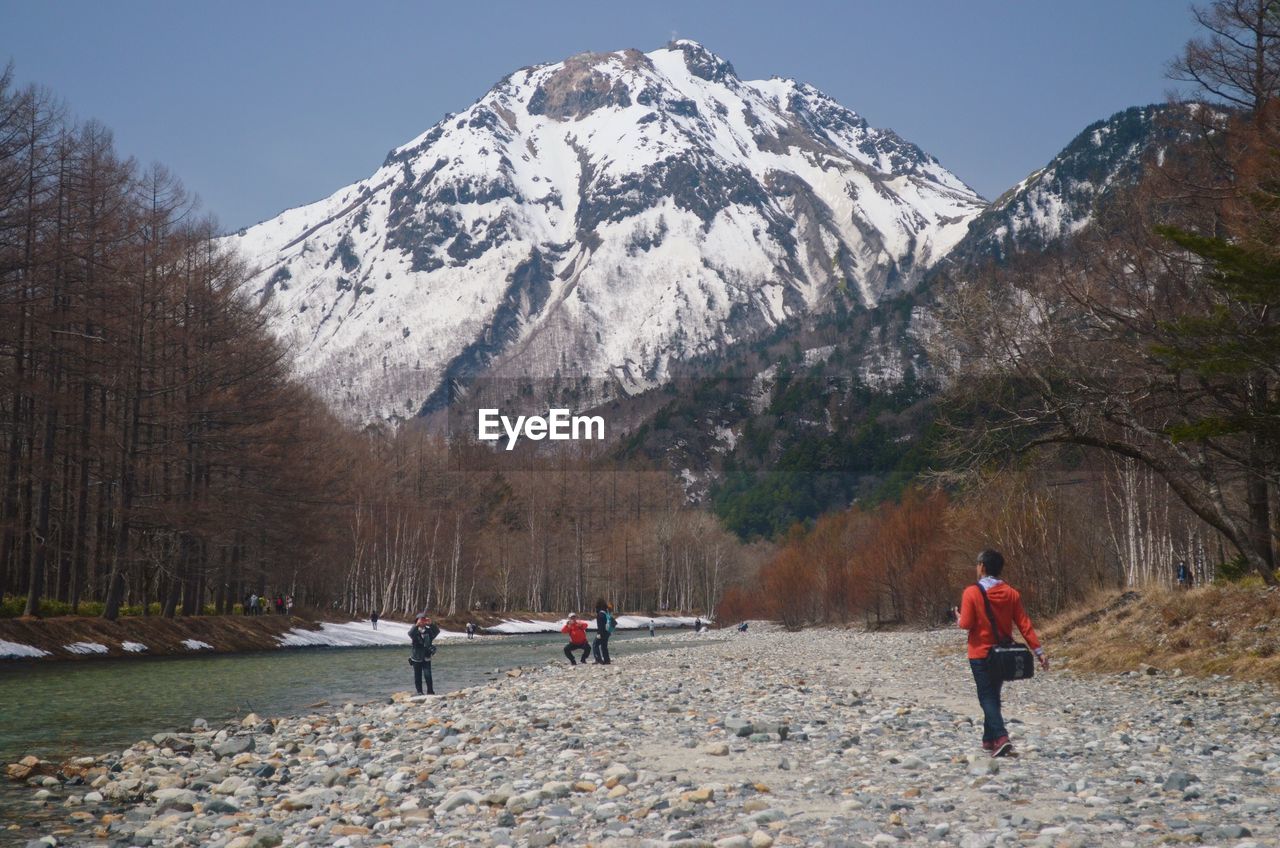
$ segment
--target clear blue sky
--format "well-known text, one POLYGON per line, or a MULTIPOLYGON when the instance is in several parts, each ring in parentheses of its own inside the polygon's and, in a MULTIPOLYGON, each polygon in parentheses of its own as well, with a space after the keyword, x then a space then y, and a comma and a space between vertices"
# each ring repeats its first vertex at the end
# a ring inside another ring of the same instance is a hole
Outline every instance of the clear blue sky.
POLYGON ((1188 5, 1180 0, 883 0, 732 2, 649 0, 577 2, 299 2, 295 0, 196 2, 43 2, 0 0, 0 61, 14 60, 19 81, 43 83, 59 94, 78 117, 95 117, 113 129, 121 151, 171 167, 230 231, 322 197, 373 172, 389 150, 474 101, 511 70, 588 50, 655 49, 675 36, 696 39, 733 63, 742 78, 788 76, 812 83, 878 126, 892 128, 930 153, 989 199, 1046 162, 1086 124, 1131 105, 1161 101, 1171 88, 1163 69, 1193 32, 1188 5))

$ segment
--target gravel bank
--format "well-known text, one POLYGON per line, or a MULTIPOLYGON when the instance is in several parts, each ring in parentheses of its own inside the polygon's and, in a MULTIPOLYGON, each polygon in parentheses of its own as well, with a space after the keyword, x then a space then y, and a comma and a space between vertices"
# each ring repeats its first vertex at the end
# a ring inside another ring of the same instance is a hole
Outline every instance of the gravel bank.
POLYGON ((980 718, 959 632, 876 634, 825 631, 753 633, 716 632, 691 651, 692 633, 663 636, 673 646, 606 667, 554 665, 511 672, 493 685, 422 700, 407 696, 306 716, 160 735, 118 755, 79 763, 83 786, 31 774, 66 825, 53 833, 60 844, 260 846, 577 845, 619 846, 936 845, 1130 846, 1181 843, 1242 847, 1280 844, 1280 723, 1274 690, 1221 678, 1202 680, 1139 672, 1097 678, 1058 670, 1006 688, 1006 713, 1019 757, 992 761, 979 749, 980 718))

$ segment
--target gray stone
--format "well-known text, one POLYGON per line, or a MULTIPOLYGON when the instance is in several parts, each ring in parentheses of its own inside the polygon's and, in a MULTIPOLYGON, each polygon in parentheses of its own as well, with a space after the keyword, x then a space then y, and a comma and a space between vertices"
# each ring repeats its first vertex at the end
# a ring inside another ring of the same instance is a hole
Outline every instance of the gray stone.
POLYGON ((191 811, 198 798, 195 792, 180 788, 167 788, 157 790, 153 796, 157 805, 157 812, 163 812, 167 810, 191 811))
POLYGON ((207 813, 221 813, 232 814, 240 812, 240 807, 233 802, 222 798, 213 798, 204 804, 203 810, 207 813))
POLYGON ((1250 829, 1242 825, 1226 825, 1220 826, 1216 829, 1215 834, 1218 838, 1225 839, 1239 839, 1249 837, 1253 835, 1250 829))
POLYGON ((465 789, 455 792, 445 797, 436 808, 437 813, 446 813, 466 805, 481 805, 483 796, 473 790, 465 789))
POLYGON ((254 750, 255 746, 253 737, 249 735, 238 735, 230 737, 224 742, 213 746, 212 750, 216 757, 220 759, 234 756, 254 750))

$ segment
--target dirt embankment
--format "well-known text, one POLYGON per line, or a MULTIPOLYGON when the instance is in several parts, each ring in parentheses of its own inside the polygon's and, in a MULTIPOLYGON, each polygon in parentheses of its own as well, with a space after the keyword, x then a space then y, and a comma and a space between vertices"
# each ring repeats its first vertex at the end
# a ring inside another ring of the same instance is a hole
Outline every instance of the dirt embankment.
POLYGON ((26 659, 39 661, 78 660, 125 656, 186 655, 196 653, 229 653, 276 649, 280 647, 278 637, 292 629, 316 630, 319 624, 306 618, 270 614, 258 616, 198 616, 169 619, 156 617, 123 617, 113 622, 97 617, 63 616, 40 619, 30 618, 0 619, 0 640, 33 647, 48 652, 46 656, 26 659), (76 652, 66 647, 77 644, 105 646, 106 652, 85 647, 76 652), (128 651, 124 644, 145 645, 145 650, 128 651), (204 643, 205 648, 187 643, 204 643))
POLYGON ((1199 676, 1226 674, 1240 679, 1261 680, 1280 685, 1280 589, 1231 585, 1212 585, 1186 590, 1160 588, 1112 593, 1057 617, 1044 626, 1041 633, 1052 655, 1067 658, 1073 669, 1100 672, 1119 672, 1144 668, 1199 676))

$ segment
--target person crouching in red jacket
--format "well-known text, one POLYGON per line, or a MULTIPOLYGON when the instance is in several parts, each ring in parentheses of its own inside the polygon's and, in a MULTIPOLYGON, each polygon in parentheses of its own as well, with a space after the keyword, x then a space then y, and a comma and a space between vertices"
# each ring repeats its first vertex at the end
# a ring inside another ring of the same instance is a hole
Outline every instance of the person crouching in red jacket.
POLYGON ((575 613, 570 614, 565 624, 560 631, 569 635, 570 641, 564 648, 564 654, 575 667, 579 663, 573 656, 574 651, 581 650, 582 654, 581 661, 585 664, 591 649, 586 635, 588 625, 586 621, 577 617, 575 613))
POLYGON ((1006 756, 1014 752, 1003 721, 1001 701, 1002 680, 988 672, 987 654, 997 644, 1001 638, 993 632, 983 597, 984 589, 1000 633, 1011 635, 1015 623, 1043 668, 1048 670, 1048 661, 1031 621, 1024 610, 1019 592, 1000 579, 1005 560, 998 551, 987 549, 978 554, 975 570, 979 582, 965 589, 960 607, 954 609, 959 627, 968 631, 968 658, 976 684, 978 699, 984 714, 982 747, 994 757, 1006 756))

